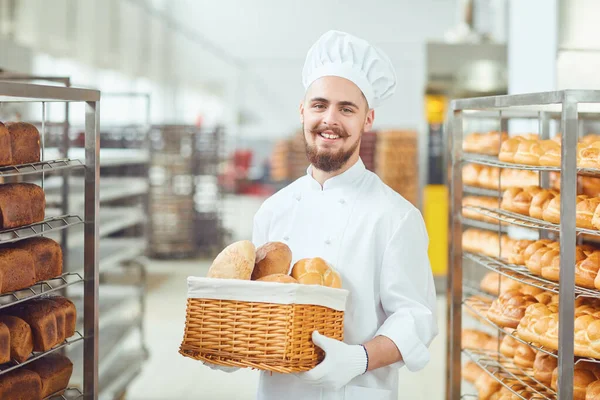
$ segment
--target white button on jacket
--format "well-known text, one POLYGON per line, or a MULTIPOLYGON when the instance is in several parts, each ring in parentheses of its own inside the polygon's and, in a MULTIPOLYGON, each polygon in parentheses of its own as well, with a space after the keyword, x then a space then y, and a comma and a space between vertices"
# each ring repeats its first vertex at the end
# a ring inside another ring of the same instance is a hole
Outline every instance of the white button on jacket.
POLYGON ((398 398, 398 368, 405 366, 411 371, 423 369, 429 360, 429 345, 438 332, 435 311, 435 289, 427 253, 428 237, 420 211, 387 186, 360 161, 342 174, 326 181, 323 187, 312 178, 310 166, 307 174, 265 201, 254 218, 253 242, 257 247, 269 241, 285 241, 292 250, 293 257, 292 264, 302 258, 321 257, 333 265, 341 275, 344 288, 350 291, 344 321, 344 341, 349 344, 362 344, 379 335, 386 336, 394 342, 402 354, 404 361, 360 375, 339 391, 329 391, 307 385, 294 375, 261 373, 257 398, 261 400, 367 400, 394 400, 398 398))

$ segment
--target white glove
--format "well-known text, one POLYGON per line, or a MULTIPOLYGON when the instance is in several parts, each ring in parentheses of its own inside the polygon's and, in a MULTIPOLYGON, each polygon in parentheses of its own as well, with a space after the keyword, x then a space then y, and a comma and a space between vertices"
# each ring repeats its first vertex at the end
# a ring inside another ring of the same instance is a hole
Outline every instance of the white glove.
POLYGON ((239 367, 233 367, 223 366, 202 361, 203 364, 214 370, 222 371, 227 373, 231 373, 236 371, 240 369, 239 367))
POLYGON ((312 335, 312 341, 326 353, 325 358, 321 363, 311 370, 306 372, 297 374, 300 379, 312 385, 334 390, 338 390, 345 386, 354 378, 366 372, 368 361, 367 354, 363 346, 357 345, 349 345, 337 340, 326 337, 314 331, 312 335))

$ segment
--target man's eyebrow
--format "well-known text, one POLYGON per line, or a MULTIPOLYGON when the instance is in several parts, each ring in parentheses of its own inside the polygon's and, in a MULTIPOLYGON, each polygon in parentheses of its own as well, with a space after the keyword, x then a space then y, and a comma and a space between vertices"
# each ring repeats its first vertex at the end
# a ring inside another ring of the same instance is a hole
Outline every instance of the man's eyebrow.
MULTIPOLYGON (((350 101, 341 101, 337 103, 335 103, 339 106, 349 106, 359 109, 358 105, 350 101)), ((330 102, 328 99, 320 97, 316 97, 311 99, 311 102, 320 102, 329 104, 330 102)))
POLYGON ((316 97, 309 100, 312 102, 317 102, 330 103, 328 102, 330 101, 325 98, 320 97, 316 97))
POLYGON ((354 103, 350 101, 341 101, 337 103, 337 104, 341 106, 350 106, 359 109, 359 107, 354 103))

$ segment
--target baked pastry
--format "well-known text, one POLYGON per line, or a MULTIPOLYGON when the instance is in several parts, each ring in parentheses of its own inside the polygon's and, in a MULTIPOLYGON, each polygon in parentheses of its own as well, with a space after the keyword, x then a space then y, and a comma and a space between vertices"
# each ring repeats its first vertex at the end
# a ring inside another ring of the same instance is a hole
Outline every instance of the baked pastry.
POLYGON ((477 186, 482 188, 493 189, 499 189, 500 179, 500 169, 496 167, 486 167, 481 170, 478 176, 478 182, 477 186))
POLYGON ((595 289, 595 280, 598 275, 598 272, 600 268, 600 251, 597 251, 590 254, 584 259, 576 263, 575 270, 575 281, 576 285, 591 289, 595 289))
POLYGON ((508 277, 497 273, 490 270, 484 277, 480 283, 480 289, 485 292, 491 295, 496 296, 508 292, 506 291, 517 290, 522 286, 519 282, 508 277))
POLYGON ((561 223, 560 222, 560 194, 558 194, 549 202, 547 206, 543 211, 542 217, 545 221, 557 224, 561 223))
MULTIPOLYGON (((553 256, 551 263, 542 261, 541 266, 541 276, 547 279, 552 281, 559 282, 560 278, 560 253, 553 256)), ((581 248, 577 247, 575 253, 576 258, 574 263, 578 263, 586 258, 585 254, 581 248)), ((547 255, 552 255, 552 253, 548 253, 547 255)))
POLYGON ((10 332, 8 327, 0 321, 0 364, 2 364, 10 361, 11 359, 10 342, 11 344, 10 336, 10 332))
POLYGON ((514 163, 514 156, 518 149, 519 144, 524 140, 520 137, 515 137, 506 140, 502 144, 498 156, 499 160, 505 162, 514 163))
POLYGON ((598 207, 594 210, 594 214, 591 221, 593 228, 591 229, 600 230, 600 208, 598 207))
POLYGON ((36 283, 35 269, 32 256, 26 251, 21 249, 5 246, 0 248, 0 293, 7 293, 26 288, 36 283))
POLYGON ((467 349, 484 350, 495 350, 497 347, 497 340, 493 337, 487 333, 480 331, 472 329, 463 329, 461 337, 461 341, 463 348, 467 349))
POLYGON ((468 314, 477 320, 482 322, 486 321, 480 315, 486 316, 492 301, 490 298, 483 296, 479 295, 475 295, 470 297, 465 300, 466 310, 468 314))
POLYGON ((37 373, 24 368, 19 368, 0 376, 0 399, 5 400, 42 400, 42 388, 41 379, 37 373))
MULTIPOLYGON (((559 142, 556 146, 551 146, 540 156, 539 161, 539 165, 542 166, 556 167, 560 167, 561 163, 561 146, 559 142)), ((550 140, 554 142, 554 140, 550 140)))
MULTIPOLYGON (((592 369, 588 368, 587 363, 579 363, 574 366, 573 396, 573 400, 586 400, 586 393, 587 387, 598 380, 592 369)), ((553 390, 558 390, 558 366, 553 372, 551 386, 553 390)))
POLYGON ((342 286, 341 278, 338 272, 333 269, 326 261, 321 258, 317 257, 315 258, 307 258, 297 261, 292 268, 291 276, 296 279, 298 283, 312 285, 320 285, 335 288, 341 288, 342 286))
POLYGON ((539 303, 546 305, 553 303, 558 303, 558 294, 557 294, 550 292, 545 291, 543 292, 538 294, 534 296, 539 303))
POLYGON ((474 384, 475 388, 477 389, 480 400, 490 400, 491 396, 498 391, 499 391, 502 386, 498 380, 487 373, 482 373, 477 379, 474 384))
POLYGON ((528 247, 530 245, 535 242, 532 240, 527 240, 524 239, 520 240, 516 240, 510 248, 509 253, 507 257, 509 263, 517 265, 525 265, 525 261, 524 256, 525 251, 528 247))
POLYGON ((494 223, 497 222, 495 219, 484 215, 478 212, 464 207, 469 206, 473 206, 482 207, 486 208, 491 209, 497 208, 498 204, 498 199, 491 197, 467 196, 463 198, 462 205, 463 205, 462 212, 463 216, 470 219, 477 220, 494 223))
POLYGON ((45 215, 45 194, 41 187, 30 183, 6 183, 0 185, 0 229, 8 229, 20 227, 42 221, 45 215))
POLYGON ((543 153, 542 148, 537 141, 531 140, 525 140, 520 142, 514 155, 514 162, 519 164, 532 165, 539 165, 539 158, 543 153))
POLYGON ((538 287, 530 285, 531 284, 522 284, 518 289, 521 293, 533 296, 535 297, 541 294, 546 293, 545 290, 542 289, 538 287))
POLYGON ((598 380, 588 385, 586 389, 586 393, 585 400, 595 400, 600 398, 600 380, 598 380))
POLYGON ((599 168, 600 166, 599 162, 600 150, 600 142, 594 142, 584 147, 579 149, 578 156, 578 161, 577 166, 581 168, 599 168))
POLYGON ((468 382, 473 383, 477 380, 480 375, 485 372, 475 363, 470 361, 466 363, 465 363, 462 368, 462 378, 468 382))
POLYGON ((600 203, 600 198, 597 197, 593 198, 588 198, 581 201, 576 204, 576 227, 581 228, 594 230, 596 229, 592 223, 595 211, 600 203))
POLYGON ((558 364, 558 357, 540 351, 536 355, 533 367, 534 378, 545 385, 549 387, 552 382, 552 375, 553 371, 557 368, 558 364))
POLYGON ((600 135, 596 134, 588 134, 581 137, 580 137, 578 142, 585 145, 589 145, 597 141, 600 141, 600 135))
POLYGON ((208 271, 208 278, 233 279, 250 280, 254 268, 256 257, 256 253, 255 248, 252 242, 246 240, 233 243, 228 246, 218 254, 208 271))
POLYGON ((535 359, 536 353, 529 345, 523 343, 519 343, 515 351, 513 360, 516 365, 522 368, 528 369, 533 368, 534 363, 535 359))
POLYGON ((268 275, 258 279, 256 281, 270 282, 287 283, 298 283, 298 281, 294 278, 289 275, 283 274, 271 274, 273 275, 268 275))
POLYGON ((529 210, 529 214, 532 218, 543 219, 543 213, 552 199, 553 199, 560 193, 556 190, 552 189, 543 189, 535 194, 531 202, 529 210))
POLYGON ((57 326, 58 330, 58 340, 61 342, 73 336, 75 333, 77 318, 77 311, 73 302, 67 298, 59 296, 53 296, 46 299, 54 303, 57 311, 57 325, 64 314, 64 326, 59 324, 57 326))
POLYGON ((578 193, 586 195, 592 197, 600 197, 600 178, 591 177, 585 176, 578 176, 578 193))
POLYGON ((539 248, 532 256, 528 258, 525 265, 531 273, 537 276, 542 276, 542 268, 545 266, 550 265, 555 256, 559 255, 559 250, 553 248, 548 246, 544 246, 539 248))
POLYGON ((498 326, 508 328, 517 328, 521 319, 524 317, 527 306, 537 303, 537 300, 532 296, 523 294, 517 290, 512 290, 500 295, 500 297, 493 302, 487 314, 488 318, 498 326))
POLYGON ((59 243, 51 239, 43 237, 37 237, 17 242, 13 247, 27 251, 32 257, 35 270, 36 282, 47 280, 58 277, 62 274, 63 266, 63 258, 62 249, 59 243))
POLYGON ((21 363, 28 359, 33 350, 33 339, 31 327, 23 320, 17 317, 6 315, 0 315, 0 323, 1 323, 7 326, 10 334, 10 358, 21 363))
POLYGON ((464 185, 477 187, 479 184, 479 175, 483 167, 477 164, 468 164, 462 167, 462 180, 464 185))
MULTIPOLYGON (((557 313, 558 307, 555 305, 546 305, 539 303, 530 304, 526 309, 525 314, 518 325, 516 332, 519 338, 528 342, 537 343, 541 343, 547 331, 553 327, 553 324, 558 322, 558 317, 557 313), (555 317, 556 321, 552 321, 555 317)), ((549 346, 550 348, 554 348, 554 346, 549 346)))
POLYGON ((41 378, 42 394, 42 399, 54 394, 59 394, 67 388, 73 371, 73 365, 69 358, 59 354, 54 353, 48 355, 29 364, 25 368, 37 374, 41 378))
POLYGON ((502 209, 525 215, 529 215, 529 212, 533 198, 536 194, 540 192, 542 189, 536 186, 531 186, 524 188, 513 188, 506 190, 503 196, 501 207, 502 209))
MULTIPOLYGON (((501 180, 501 189, 507 189, 513 187, 518 187, 539 186, 540 181, 539 178, 539 173, 535 171, 526 170, 510 169, 503 169, 500 174, 501 180)), ((496 185, 495 188, 499 187, 496 181, 496 185)))
POLYGON ((31 124, 23 122, 9 122, 5 125, 0 122, 0 146, 3 150, 0 159, 0 166, 5 166, 40 162, 40 134, 37 128, 31 124))
POLYGON ((505 335, 500 345, 500 346, 499 350, 501 354, 508 358, 512 359, 515 355, 516 348, 517 348, 520 342, 510 335, 505 335))
POLYGON ((548 239, 542 239, 534 242, 527 246, 527 247, 523 253, 523 258, 525 262, 525 266, 527 262, 539 249, 543 248, 548 247, 553 243, 554 243, 552 240, 548 239))
POLYGON ((292 253, 289 247, 285 243, 279 242, 269 242, 256 249, 256 256, 254 269, 251 276, 251 280, 257 280, 266 276, 276 274, 288 274, 291 266, 292 257, 292 253))
POLYGON ((463 142, 463 151, 470 153, 477 153, 489 155, 497 155, 501 146, 502 141, 508 139, 508 134, 505 132, 496 132, 492 131, 484 134, 478 133, 474 133, 466 136, 463 142))

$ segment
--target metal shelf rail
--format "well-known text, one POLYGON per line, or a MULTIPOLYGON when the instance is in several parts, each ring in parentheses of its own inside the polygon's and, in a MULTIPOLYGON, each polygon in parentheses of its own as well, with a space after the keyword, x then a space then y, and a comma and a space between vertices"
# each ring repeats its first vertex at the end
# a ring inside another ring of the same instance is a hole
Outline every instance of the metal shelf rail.
MULTIPOLYGON (((449 251, 448 310, 447 400, 461 399, 461 359, 464 354, 484 368, 491 367, 493 371, 504 371, 496 357, 481 357, 462 350, 461 342, 463 295, 463 266, 464 256, 462 246, 463 219, 461 215, 463 191, 462 167, 466 162, 502 168, 541 171, 541 187, 548 187, 548 171, 560 171, 561 213, 561 224, 552 224, 505 211, 471 207, 482 214, 513 225, 537 229, 543 238, 553 232, 560 233, 560 283, 547 286, 547 282, 537 281, 540 285, 559 293, 559 337, 558 366, 560 373, 558 379, 558 399, 573 400, 574 354, 574 308, 576 294, 582 296, 582 289, 575 286, 574 265, 577 233, 599 236, 600 232, 576 228, 576 201, 577 175, 600 175, 600 170, 578 168, 576 164, 580 121, 590 118, 597 118, 600 114, 600 91, 586 90, 564 90, 560 91, 515 95, 507 95, 453 100, 449 110, 448 127, 449 150, 448 161, 451 174, 450 200, 451 204, 449 219, 452 239, 449 251), (549 119, 560 119, 561 145, 561 167, 545 167, 504 163, 495 157, 463 154, 463 122, 472 117, 479 118, 483 112, 487 117, 496 119, 500 131, 509 118, 535 118, 539 121, 540 139, 549 139, 549 119)), ((501 264, 493 263, 479 257, 475 266, 501 271, 511 271, 522 276, 526 272, 501 264)), ((523 384, 534 389, 527 378, 523 384)), ((504 386, 510 388, 503 380, 498 379, 504 386)))
MULTIPOLYGON (((0 232, 0 243, 11 243, 31 237, 44 235, 54 231, 63 231, 62 242, 65 259, 69 257, 66 245, 66 232, 73 226, 83 224, 82 234, 84 251, 83 264, 83 277, 78 274, 65 274, 54 284, 54 280, 38 284, 38 291, 35 284, 22 298, 15 294, 8 294, 6 306, 26 301, 52 291, 57 291, 76 283, 83 283, 84 296, 83 313, 83 332, 76 337, 70 339, 53 351, 61 348, 74 341, 83 343, 83 391, 73 395, 73 390, 67 391, 68 395, 59 398, 71 398, 98 399, 98 262, 99 166, 98 162, 99 146, 99 114, 100 92, 96 90, 71 88, 68 81, 64 81, 65 87, 6 81, 9 80, 54 80, 58 78, 50 78, 26 76, 11 76, 1 75, 0 80, 0 103, 40 103, 42 110, 41 148, 42 160, 41 165, 27 165, 1 170, 5 175, 17 176, 40 172, 43 186, 47 166, 58 166, 63 164, 62 173, 67 174, 70 168, 83 166, 85 187, 83 217, 68 214, 68 179, 63 182, 63 216, 47 219, 43 222, 26 227, 0 232), (56 160, 50 160, 46 157, 44 144, 46 111, 48 103, 64 103, 66 111, 65 129, 60 153, 56 160), (68 159, 68 105, 73 102, 85 104, 85 151, 80 160, 68 159)), ((30 360, 45 356, 48 352, 32 356, 30 360)), ((20 368, 21 364, 10 368, 20 368)))

